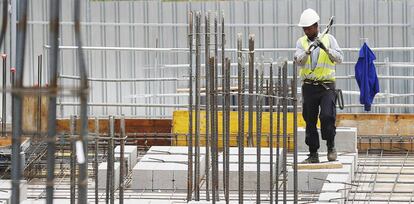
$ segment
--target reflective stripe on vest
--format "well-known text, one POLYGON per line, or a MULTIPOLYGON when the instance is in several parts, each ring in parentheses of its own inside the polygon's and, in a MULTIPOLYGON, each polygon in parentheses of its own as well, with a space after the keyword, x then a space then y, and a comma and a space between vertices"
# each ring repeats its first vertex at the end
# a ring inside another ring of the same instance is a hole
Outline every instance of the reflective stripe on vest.
MULTIPOLYGON (((330 60, 328 55, 327 54, 324 50, 320 49, 317 64, 314 70, 312 70, 311 63, 311 57, 309 55, 305 65, 301 66, 300 73, 299 73, 302 80, 307 79, 317 81, 335 81, 335 63, 330 60)), ((301 37, 300 40, 302 44, 302 47, 306 50, 308 49, 309 45, 306 34, 305 36, 301 37)), ((321 41, 328 49, 330 46, 329 38, 326 34, 321 40, 321 41)))

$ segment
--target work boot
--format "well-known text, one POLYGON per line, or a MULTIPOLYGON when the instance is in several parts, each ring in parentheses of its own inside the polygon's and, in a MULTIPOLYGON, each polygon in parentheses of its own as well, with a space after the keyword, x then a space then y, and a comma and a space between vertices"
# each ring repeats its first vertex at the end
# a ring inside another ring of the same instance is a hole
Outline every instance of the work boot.
POLYGON ((319 158, 318 153, 311 153, 307 156, 309 157, 300 163, 304 164, 315 163, 319 163, 319 158))
POLYGON ((329 148, 328 151, 327 157, 328 161, 336 161, 337 159, 337 153, 335 148, 329 148))

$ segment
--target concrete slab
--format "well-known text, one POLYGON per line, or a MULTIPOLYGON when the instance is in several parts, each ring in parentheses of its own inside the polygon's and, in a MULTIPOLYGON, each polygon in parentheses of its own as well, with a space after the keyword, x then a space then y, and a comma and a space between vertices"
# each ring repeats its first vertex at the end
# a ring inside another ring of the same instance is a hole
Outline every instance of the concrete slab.
POLYGON ((344 174, 329 174, 326 179, 328 182, 335 183, 351 183, 351 177, 343 175, 344 174))
MULTIPOLYGON (((338 156, 338 160, 343 164, 343 167, 339 169, 302 169, 298 170, 298 191, 308 191, 321 192, 323 185, 329 174, 340 174, 344 176, 348 177, 352 179, 354 170, 354 160, 352 156, 338 156)), ((288 189, 293 191, 293 170, 292 166, 288 166, 287 170, 288 172, 288 189)), ((307 157, 304 155, 298 155, 298 162, 303 160, 307 157)), ((327 157, 320 157, 320 162, 327 162, 327 157)))
MULTIPOLYGON (((124 154, 125 164, 126 170, 125 168, 124 174, 125 176, 128 171, 132 170, 133 165, 132 167, 131 163, 132 165, 131 158, 131 154, 124 154)), ((119 153, 115 153, 114 155, 115 161, 120 163, 120 158, 121 154, 119 153)))
MULTIPOLYGON (((100 189, 104 189, 106 188, 107 176, 107 162, 102 162, 98 167, 98 178, 99 176, 98 187, 100 189)), ((115 162, 114 165, 114 182, 115 186, 119 186, 120 165, 120 163, 119 162, 115 162)))
MULTIPOLYGON (((178 191, 185 191, 187 187, 187 181, 188 159, 187 155, 168 155, 146 154, 137 164, 133 169, 132 174, 133 182, 132 180, 131 188, 135 189, 144 190, 159 191, 163 192, 178 191)), ((203 154, 200 158, 200 172, 202 178, 204 176, 205 168, 205 157, 203 154)))
MULTIPOLYGON (((335 144, 336 150, 339 152, 348 152, 357 153, 357 128, 351 127, 339 127, 336 129, 335 144)), ((307 152, 309 151, 308 147, 305 143, 305 129, 303 128, 298 128, 298 145, 297 147, 299 152, 307 152)), ((326 143, 327 142, 321 139, 320 140, 320 147, 319 151, 322 152, 326 152, 327 150, 326 143)), ((319 135, 321 135, 320 130, 319 128, 318 131, 319 135)))
MULTIPOLYGON (((4 179, 0 180, 0 201, 10 201, 5 203, 10 203, 11 201, 12 191, 12 187, 11 180, 2 180, 4 179)), ((27 181, 25 180, 21 180, 20 185, 20 201, 23 201, 27 199, 27 186, 28 188, 27 181)))
POLYGON ((342 193, 337 193, 327 192, 325 193, 321 193, 319 196, 319 201, 322 202, 326 202, 333 203, 342 204, 344 203, 344 199, 341 194, 342 193))
MULTIPOLYGON (((174 154, 183 154, 187 155, 188 153, 188 147, 186 146, 153 146, 145 153, 148 154, 165 154, 169 155, 174 154)), ((205 154, 205 147, 200 147, 200 154, 205 154)), ((195 149, 193 149, 193 154, 195 151, 195 149)))
POLYGON ((338 174, 329 174, 326 179, 326 181, 323 186, 321 192, 337 192, 341 193, 342 197, 347 197, 349 192, 349 190, 352 186, 348 185, 351 183, 351 180, 349 176, 342 175, 338 174))
MULTIPOLYGON (((255 191, 257 188, 257 165, 252 163, 245 163, 244 166, 244 189, 247 191, 255 191)), ((269 180, 270 172, 270 165, 268 164, 261 164, 260 169, 260 173, 261 177, 260 179, 262 192, 269 190, 270 184, 269 180)), ((229 179, 230 191, 233 191, 238 190, 238 164, 231 163, 230 165, 229 163, 230 168, 229 175, 229 179)), ((219 164, 219 190, 223 190, 223 163, 219 164)))
MULTIPOLYGON (((244 150, 244 154, 247 155, 256 155, 257 153, 256 147, 245 147, 244 150)), ((238 147, 231 147, 229 150, 230 155, 238 155, 238 147)), ((270 153, 270 148, 261 148, 261 154, 264 155, 269 155, 270 153)), ((273 148, 273 151, 276 155, 277 150, 276 148, 273 148)), ((282 154, 282 148, 279 149, 280 154, 282 154)))
MULTIPOLYGON (((346 164, 352 165, 354 168, 353 167, 353 172, 355 172, 357 167, 358 159, 358 153, 348 153, 338 152, 338 161, 341 161, 341 163, 346 164)), ((298 152, 298 161, 300 162, 307 158, 308 153, 304 152, 298 152)), ((327 152, 319 152, 319 158, 321 162, 323 162, 327 161, 327 152)), ((293 162, 293 158, 292 157, 288 157, 288 163, 292 163, 293 162)))
MULTIPOLYGON (((137 146, 131 145, 125 145, 124 147, 124 151, 125 155, 129 154, 132 156, 130 157, 131 163, 131 170, 133 165, 134 166, 137 162, 137 146)), ((114 150, 115 155, 116 154, 120 154, 120 146, 116 146, 114 150)))

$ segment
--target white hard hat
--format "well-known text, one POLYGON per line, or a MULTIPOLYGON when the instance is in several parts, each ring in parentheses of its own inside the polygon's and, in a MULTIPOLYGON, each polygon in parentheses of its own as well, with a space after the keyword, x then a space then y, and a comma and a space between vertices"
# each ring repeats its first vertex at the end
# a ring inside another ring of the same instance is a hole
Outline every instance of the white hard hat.
POLYGON ((313 9, 307 8, 309 9, 304 10, 302 14, 301 15, 300 20, 298 26, 301 27, 308 27, 314 24, 315 23, 317 23, 320 19, 319 15, 313 9))

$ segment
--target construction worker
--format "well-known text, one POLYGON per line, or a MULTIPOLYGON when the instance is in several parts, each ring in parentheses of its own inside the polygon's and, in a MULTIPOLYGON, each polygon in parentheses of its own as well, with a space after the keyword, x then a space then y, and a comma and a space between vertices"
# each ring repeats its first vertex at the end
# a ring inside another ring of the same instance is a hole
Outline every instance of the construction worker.
POLYGON ((319 137, 317 130, 317 124, 318 114, 320 120, 322 139, 326 140, 328 152, 327 157, 329 161, 335 161, 337 158, 334 141, 336 133, 335 120, 336 122, 336 104, 335 81, 335 64, 343 62, 343 54, 335 38, 329 34, 322 36, 319 32, 318 23, 320 19, 319 15, 312 9, 305 9, 301 15, 298 26, 303 28, 305 35, 299 38, 296 44, 295 61, 300 69, 299 73, 303 83, 302 88, 303 112, 302 110, 303 117, 306 123, 306 137, 305 141, 309 148, 310 153, 307 159, 301 163, 319 163, 318 150, 320 146, 319 137), (312 45, 316 48, 311 51, 308 48, 312 45))

